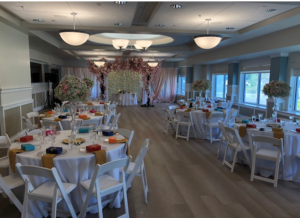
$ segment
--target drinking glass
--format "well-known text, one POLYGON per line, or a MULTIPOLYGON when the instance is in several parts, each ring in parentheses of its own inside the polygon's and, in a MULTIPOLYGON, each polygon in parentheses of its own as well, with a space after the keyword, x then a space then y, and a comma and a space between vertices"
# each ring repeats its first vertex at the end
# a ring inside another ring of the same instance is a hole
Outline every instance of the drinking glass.
POLYGON ((94 143, 94 142, 96 139, 96 132, 92 132, 91 134, 90 132, 90 139, 92 142, 93 145, 94 143))
POLYGON ((56 125, 50 125, 50 130, 52 134, 55 134, 56 130, 56 125))
POLYGON ((51 146, 52 147, 53 147, 53 143, 55 143, 55 133, 50 133, 49 135, 51 146))
POLYGON ((256 120, 256 115, 252 115, 252 122, 253 124, 256 120))
POLYGON ((285 121, 283 120, 281 120, 280 123, 283 130, 284 130, 285 125, 285 121))
POLYGON ((69 151, 72 151, 73 150, 74 140, 73 142, 74 136, 75 135, 71 136, 68 136, 68 144, 70 147, 69 151))
POLYGON ((259 121, 261 121, 263 117, 263 114, 262 113, 258 113, 258 117, 259 121))
POLYGON ((289 116, 289 119, 291 123, 293 122, 294 118, 294 116, 289 116))
POLYGON ((299 128, 300 120, 300 119, 296 119, 297 128, 298 126, 299 128))
POLYGON ((44 128, 40 128, 41 132, 42 142, 44 143, 46 135, 46 129, 44 128))
POLYGON ((276 123, 277 122, 276 118, 276 114, 274 113, 272 113, 272 121, 276 123))

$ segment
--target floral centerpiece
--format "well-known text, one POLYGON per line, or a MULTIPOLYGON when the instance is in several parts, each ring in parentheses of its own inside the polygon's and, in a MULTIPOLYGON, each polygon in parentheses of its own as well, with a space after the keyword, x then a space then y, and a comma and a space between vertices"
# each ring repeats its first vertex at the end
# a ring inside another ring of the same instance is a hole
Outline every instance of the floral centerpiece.
POLYGON ((91 88, 93 87, 94 83, 94 81, 88 78, 85 78, 81 81, 84 83, 88 86, 88 88, 92 89, 91 88))
MULTIPOLYGON (((192 85, 192 89, 196 91, 200 91, 200 101, 199 103, 201 107, 202 101, 202 92, 205 92, 205 96, 206 95, 206 89, 207 91, 211 86, 211 82, 208 80, 204 80, 204 79, 202 80, 198 80, 194 81, 192 85)), ((205 97, 207 98, 207 96, 206 96, 205 97)))
POLYGON ((273 113, 276 119, 277 117, 277 102, 278 98, 283 98, 289 96, 291 88, 290 85, 282 81, 273 81, 273 80, 269 83, 265 84, 265 85, 262 90, 264 94, 268 96, 269 97, 273 97, 274 102, 273 113))

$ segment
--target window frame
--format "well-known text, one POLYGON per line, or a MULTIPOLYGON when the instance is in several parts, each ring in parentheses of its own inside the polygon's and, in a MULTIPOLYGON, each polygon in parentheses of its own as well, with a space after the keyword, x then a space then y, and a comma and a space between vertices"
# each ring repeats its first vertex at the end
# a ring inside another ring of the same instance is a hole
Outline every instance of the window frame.
POLYGON ((214 85, 213 89, 214 95, 216 98, 225 99, 226 99, 226 97, 227 93, 225 93, 226 85, 226 81, 225 77, 227 76, 227 82, 228 80, 228 73, 220 73, 212 75, 214 76, 213 86, 214 85), (223 97, 221 98, 222 97, 218 97, 216 96, 217 82, 217 76, 223 76, 223 85, 224 83, 223 90, 223 97))
POLYGON ((295 89, 296 89, 294 93, 295 97, 294 95, 294 111, 299 112, 300 112, 300 110, 297 110, 297 103, 298 99, 297 95, 298 97, 297 93, 298 95, 299 85, 299 81, 298 81, 300 77, 300 76, 295 76, 296 81, 295 82, 295 89))
POLYGON ((185 88, 183 91, 182 86, 182 78, 186 78, 186 76, 179 76, 178 79, 177 94, 178 95, 185 95, 185 88))
MULTIPOLYGON (((249 71, 247 72, 242 72, 243 76, 242 81, 243 79, 242 90, 243 95, 242 100, 242 102, 246 104, 250 104, 253 105, 266 107, 267 104, 260 104, 260 92, 262 88, 261 85, 261 80, 262 74, 267 73, 270 75, 270 71, 249 71), (256 96, 257 95, 256 103, 251 102, 247 102, 245 101, 246 93, 246 75, 248 74, 258 74, 258 79, 257 92, 256 96)), ((269 76, 269 80, 270 82, 270 78, 269 76)))

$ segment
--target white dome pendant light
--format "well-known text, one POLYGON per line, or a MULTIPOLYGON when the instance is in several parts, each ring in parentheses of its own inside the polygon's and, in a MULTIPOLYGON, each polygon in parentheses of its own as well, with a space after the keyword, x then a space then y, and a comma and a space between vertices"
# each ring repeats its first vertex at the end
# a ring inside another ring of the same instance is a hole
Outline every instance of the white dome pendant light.
POLYGON ((202 35, 196 36, 194 38, 195 43, 201 48, 204 49, 210 49, 215 47, 219 44, 222 39, 223 38, 219 35, 217 35, 209 34, 209 21, 212 19, 206 19, 207 23, 208 21, 207 29, 207 33, 206 35, 202 35))
POLYGON ((74 46, 78 46, 84 44, 88 39, 90 34, 89 33, 85 31, 75 30, 75 16, 78 14, 74 12, 70 14, 73 15, 74 30, 63 30, 59 32, 60 35, 64 42, 66 42, 66 43, 74 46))

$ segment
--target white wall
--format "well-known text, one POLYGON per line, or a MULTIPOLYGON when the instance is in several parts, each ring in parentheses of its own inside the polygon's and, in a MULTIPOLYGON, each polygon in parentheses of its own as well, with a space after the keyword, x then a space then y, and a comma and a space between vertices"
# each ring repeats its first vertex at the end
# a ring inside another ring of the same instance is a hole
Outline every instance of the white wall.
POLYGON ((34 62, 45 63, 43 64, 55 65, 62 66, 64 62, 60 59, 58 59, 49 55, 36 51, 32 49, 30 49, 30 60, 34 62))

